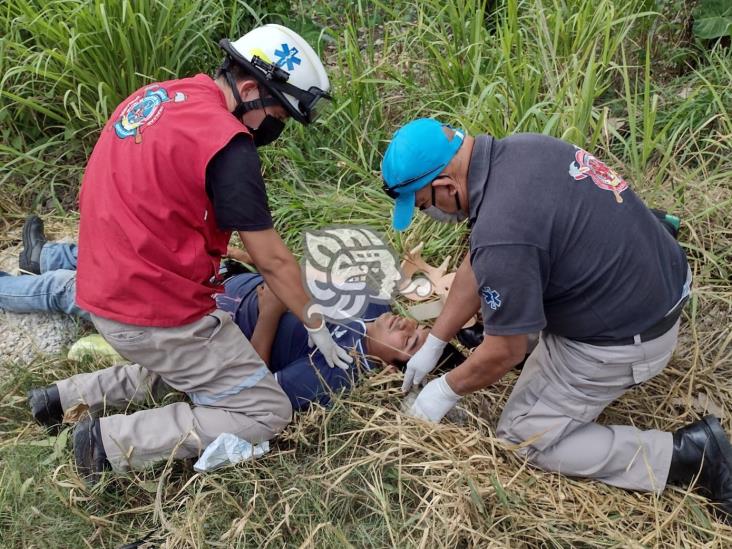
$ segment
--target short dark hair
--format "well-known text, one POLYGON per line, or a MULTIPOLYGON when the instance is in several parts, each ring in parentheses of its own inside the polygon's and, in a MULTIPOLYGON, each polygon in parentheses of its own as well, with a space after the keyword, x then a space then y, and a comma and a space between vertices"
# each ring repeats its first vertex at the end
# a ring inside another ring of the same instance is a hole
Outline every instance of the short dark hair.
MULTIPOLYGON (((228 63, 228 70, 232 75, 237 83, 244 80, 256 80, 255 78, 246 68, 239 64, 232 61, 228 63)), ((223 62, 217 69, 216 74, 216 78, 223 77, 224 75, 224 67, 223 62)))
POLYGON ((437 368, 435 369, 435 373, 447 372, 458 366, 467 359, 452 343, 448 343, 443 352, 437 364, 437 368))
MULTIPOLYGON (((227 69, 232 75, 237 83, 244 81, 254 81, 257 85, 259 92, 261 98, 268 97, 272 97, 272 95, 266 86, 262 85, 245 67, 237 63, 230 61, 227 69)), ((224 63, 217 68, 216 78, 224 78, 224 63)))
MULTIPOLYGON (((438 361, 435 372, 447 372, 460 365, 466 358, 452 343, 448 343, 438 361)), ((394 360, 393 359, 392 364, 402 371, 406 368, 406 361, 394 360)))

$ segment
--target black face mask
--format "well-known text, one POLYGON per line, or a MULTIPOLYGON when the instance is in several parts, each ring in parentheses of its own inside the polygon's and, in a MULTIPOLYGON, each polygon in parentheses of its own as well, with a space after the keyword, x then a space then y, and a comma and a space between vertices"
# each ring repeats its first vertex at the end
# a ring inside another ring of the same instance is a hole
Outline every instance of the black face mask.
POLYGON ((254 129, 248 126, 247 127, 252 135, 256 147, 262 147, 271 143, 279 137, 285 127, 285 123, 281 120, 271 115, 267 114, 260 124, 258 128, 254 129))
MULTIPOLYGON (((242 116, 246 113, 253 110, 264 109, 268 106, 275 106, 280 105, 278 101, 272 97, 265 96, 264 90, 258 84, 260 98, 251 101, 243 102, 240 95, 234 78, 229 69, 232 62, 228 55, 222 65, 221 70, 229 85, 236 105, 232 113, 237 119, 241 121, 242 116)), ((278 138, 284 128, 284 122, 266 113, 265 117, 257 129, 246 126, 252 135, 256 147, 266 146, 278 138)))

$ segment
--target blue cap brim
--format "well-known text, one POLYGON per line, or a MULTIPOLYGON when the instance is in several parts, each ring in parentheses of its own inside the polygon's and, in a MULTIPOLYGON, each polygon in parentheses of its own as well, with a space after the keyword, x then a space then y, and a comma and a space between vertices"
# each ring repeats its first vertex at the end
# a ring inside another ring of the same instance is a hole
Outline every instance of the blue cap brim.
POLYGON ((398 231, 402 231, 408 228, 411 223, 413 216, 415 204, 415 192, 399 194, 399 195, 395 200, 395 204, 393 214, 393 228, 398 231))

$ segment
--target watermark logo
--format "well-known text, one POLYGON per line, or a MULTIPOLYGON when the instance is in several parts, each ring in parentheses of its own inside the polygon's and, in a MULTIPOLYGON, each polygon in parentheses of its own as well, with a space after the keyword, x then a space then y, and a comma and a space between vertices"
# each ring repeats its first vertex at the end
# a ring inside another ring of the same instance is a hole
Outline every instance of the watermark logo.
POLYGON ((342 226, 304 232, 303 282, 312 299, 306 314, 320 313, 332 322, 360 317, 371 303, 390 304, 398 290, 402 277, 397 256, 378 232, 366 227, 342 226))

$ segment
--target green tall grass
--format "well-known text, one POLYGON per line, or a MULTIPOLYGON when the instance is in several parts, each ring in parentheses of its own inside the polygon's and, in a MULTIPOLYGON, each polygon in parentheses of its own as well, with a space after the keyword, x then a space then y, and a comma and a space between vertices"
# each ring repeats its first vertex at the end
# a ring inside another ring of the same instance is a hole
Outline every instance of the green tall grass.
MULTIPOLYGON (((23 200, 24 204, 37 206, 50 200, 58 209, 73 207, 79 172, 99 130, 118 103, 135 90, 150 82, 211 71, 221 57, 217 44, 219 38, 243 34, 260 17, 247 2, 215 0, 52 0, 13 0, 0 7, 2 67, 0 82, 0 161, 6 164, 0 175, 0 184, 15 179, 13 190, 25 198, 34 193, 42 199, 23 200)), ((266 15, 266 1, 260 14, 266 15)))
POLYGON ((79 132, 97 129, 104 123, 114 107, 134 90, 151 81, 168 79, 176 75, 195 72, 213 61, 216 47, 210 37, 224 33, 226 12, 220 2, 201 0, 178 2, 169 0, 104 2, 100 1, 58 0, 51 2, 19 0, 7 3, 3 16, 6 33, 6 55, 15 62, 4 71, 1 82, 3 103, 12 102, 16 105, 11 122, 17 128, 22 128, 24 136, 47 135, 63 127, 67 138, 79 132))
MULTIPOLYGON (((578 2, 462 0, 454 3, 426 0, 415 3, 355 2, 350 10, 340 10, 340 4, 326 4, 319 20, 333 40, 334 84, 337 100, 334 113, 312 129, 294 128, 295 141, 265 154, 272 161, 272 182, 284 191, 273 199, 282 214, 281 229, 296 236, 307 224, 377 221, 386 226, 391 202, 378 191, 380 157, 393 130, 415 116, 434 116, 474 133, 487 132, 499 137, 521 131, 549 134, 605 155, 640 189, 655 192, 680 170, 695 163, 686 143, 710 124, 726 126, 731 118, 724 64, 729 64, 729 52, 698 53, 708 79, 694 77, 679 84, 655 81, 652 32, 658 13, 648 10, 649 2, 641 0, 578 2), (682 86, 690 86, 684 99, 675 94, 682 86), (699 96, 714 98, 712 104, 703 104, 699 96)), ((436 256, 462 253, 464 230, 433 223, 419 216, 407 235, 389 233, 399 250, 425 239, 427 253, 436 256)), ((675 188, 672 201, 654 196, 655 202, 671 208, 683 205, 683 188, 675 188)), ((293 235, 289 242, 297 248, 300 239, 293 235)))

